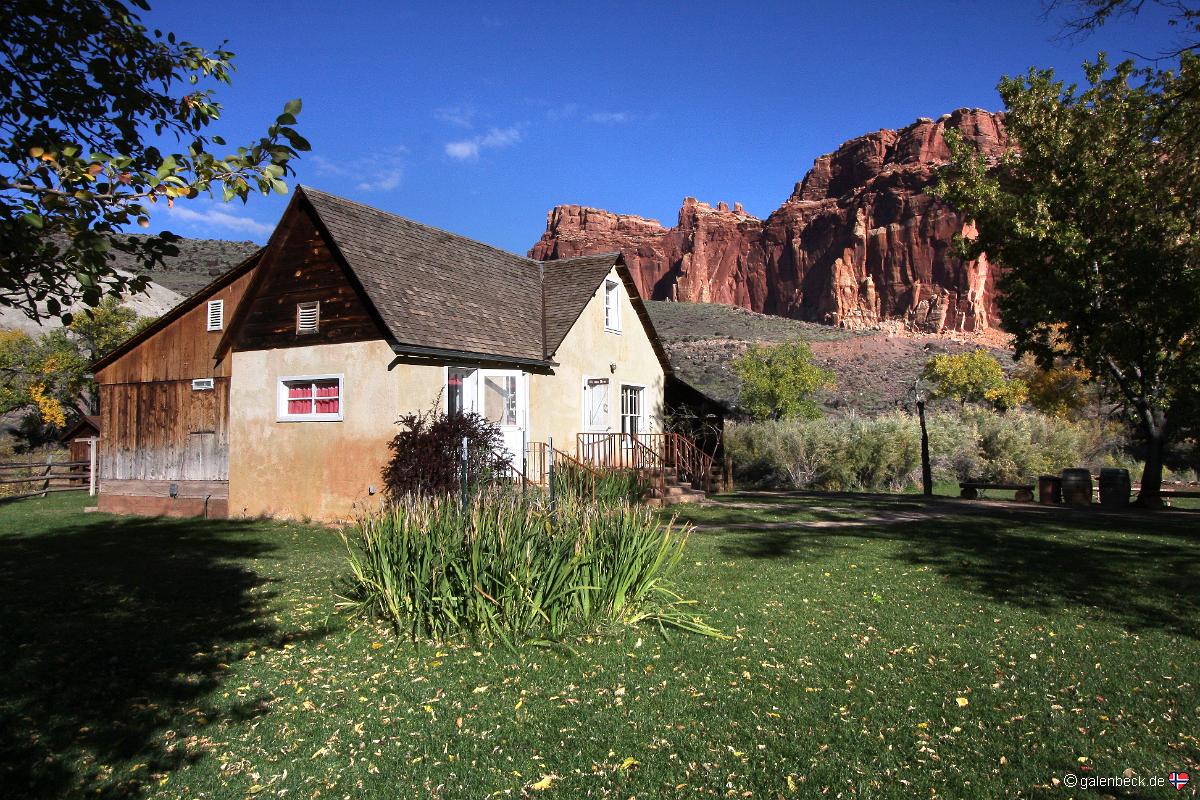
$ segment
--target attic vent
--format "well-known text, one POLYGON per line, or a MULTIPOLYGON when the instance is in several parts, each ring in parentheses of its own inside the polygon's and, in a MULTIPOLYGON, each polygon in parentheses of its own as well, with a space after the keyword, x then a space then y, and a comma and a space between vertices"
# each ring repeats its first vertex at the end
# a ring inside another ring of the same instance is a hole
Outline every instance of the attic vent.
POLYGON ((214 387, 214 378, 199 378, 192 380, 191 384, 193 391, 201 391, 212 390, 214 387))
POLYGON ((207 307, 207 331, 219 331, 223 329, 223 299, 209 301, 207 307))
POLYGON ((297 307, 296 330, 297 334, 310 334, 318 332, 319 324, 319 301, 311 301, 313 302, 298 303, 297 307))

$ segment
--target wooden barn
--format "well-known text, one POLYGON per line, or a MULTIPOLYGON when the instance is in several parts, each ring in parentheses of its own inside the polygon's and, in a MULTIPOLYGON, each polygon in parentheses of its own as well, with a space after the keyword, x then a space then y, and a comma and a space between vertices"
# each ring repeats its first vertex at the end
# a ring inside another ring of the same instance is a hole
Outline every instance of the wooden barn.
POLYGON ((216 357, 218 345, 255 272, 261 250, 187 299, 93 366, 100 397, 99 507, 103 512, 226 517, 228 500, 229 359, 216 357))

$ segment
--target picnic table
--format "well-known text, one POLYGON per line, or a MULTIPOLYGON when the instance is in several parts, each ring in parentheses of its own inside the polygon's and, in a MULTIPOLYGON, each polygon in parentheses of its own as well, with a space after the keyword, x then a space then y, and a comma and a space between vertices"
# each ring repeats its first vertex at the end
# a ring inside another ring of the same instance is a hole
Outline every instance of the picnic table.
POLYGON ((998 490, 1009 490, 1014 491, 1014 500, 1020 502, 1031 502, 1034 497, 1034 485, 1030 484, 1002 483, 993 483, 974 481, 964 481, 959 483, 960 489, 960 497, 967 499, 978 499, 983 491, 991 489, 998 490))

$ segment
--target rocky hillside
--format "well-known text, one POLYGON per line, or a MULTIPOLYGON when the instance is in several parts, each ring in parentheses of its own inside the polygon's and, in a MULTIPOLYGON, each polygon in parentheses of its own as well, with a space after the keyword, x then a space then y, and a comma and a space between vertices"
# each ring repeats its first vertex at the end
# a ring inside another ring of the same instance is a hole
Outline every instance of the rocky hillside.
POLYGON ((900 130, 882 130, 848 141, 834 152, 820 157, 783 205, 763 221, 745 212, 740 204, 712 206, 687 197, 672 229, 653 220, 574 205, 558 206, 549 212, 546 232, 529 253, 533 258, 550 259, 621 250, 644 297, 736 305, 759 312, 853 329, 868 329, 896 319, 911 331, 982 331, 996 325, 995 284, 998 269, 985 258, 965 262, 950 251, 953 236, 972 233, 961 217, 923 191, 932 181, 936 168, 950 158, 943 132, 953 128, 991 157, 1008 147, 1001 114, 962 109, 936 120, 923 118, 900 130))
POLYGON ((140 269, 122 254, 117 254, 116 267, 133 272, 147 274, 155 282, 185 296, 190 295, 258 250, 260 246, 250 241, 236 241, 184 238, 177 243, 180 252, 178 256, 166 259, 164 265, 151 271, 140 269))
POLYGON ((730 362, 753 344, 801 337, 811 345, 816 363, 835 372, 837 385, 821 394, 820 400, 833 413, 852 411, 868 414, 888 410, 906 402, 909 386, 931 356, 940 353, 959 353, 983 346, 1006 366, 1012 364, 1006 336, 994 330, 984 335, 925 334, 897 329, 890 331, 854 331, 756 313, 739 307, 719 304, 648 302, 647 307, 677 375, 710 396, 732 406, 737 401, 738 386, 730 362))
MULTIPOLYGON (((115 266, 127 274, 145 274, 153 281, 146 292, 126 298, 125 304, 132 308, 141 316, 155 317, 160 316, 190 295, 255 252, 260 247, 252 242, 203 239, 181 239, 177 244, 180 252, 178 256, 166 259, 164 265, 151 270, 142 269, 123 253, 116 253, 115 266)), ((60 324, 57 318, 45 318, 39 323, 31 320, 20 312, 10 308, 0 308, 0 329, 17 329, 32 334, 60 324)))

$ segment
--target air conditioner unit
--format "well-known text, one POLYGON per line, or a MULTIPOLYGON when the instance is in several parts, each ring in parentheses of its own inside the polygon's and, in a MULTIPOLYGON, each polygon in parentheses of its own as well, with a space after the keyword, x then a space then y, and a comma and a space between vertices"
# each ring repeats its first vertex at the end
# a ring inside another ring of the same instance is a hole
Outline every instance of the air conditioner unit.
POLYGON ((214 378, 199 378, 192 380, 191 384, 193 391, 205 391, 214 389, 214 378))

